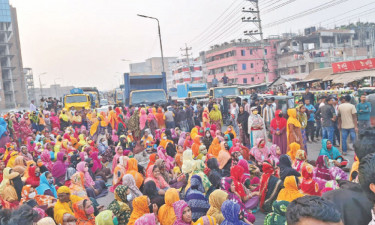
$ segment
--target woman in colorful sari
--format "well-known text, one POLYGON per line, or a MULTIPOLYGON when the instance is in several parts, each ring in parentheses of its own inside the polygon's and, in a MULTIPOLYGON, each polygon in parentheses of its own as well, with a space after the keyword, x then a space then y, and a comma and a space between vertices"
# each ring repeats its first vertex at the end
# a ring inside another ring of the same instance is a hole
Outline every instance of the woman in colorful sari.
POLYGON ((29 185, 25 185, 22 189, 22 198, 20 204, 21 205, 25 203, 30 200, 35 200, 38 205, 45 209, 52 207, 53 207, 53 203, 57 201, 56 200, 54 197, 47 195, 38 195, 33 187, 29 185))
POLYGON ((223 215, 225 219, 221 224, 222 225, 245 225, 250 224, 240 213, 240 206, 229 200, 226 200, 222 205, 221 209, 223 213, 223 215), (241 220, 238 218, 242 216, 242 220, 241 220))
POLYGON ((57 194, 56 189, 54 185, 54 178, 53 178, 51 173, 49 172, 44 172, 40 177, 40 184, 36 189, 37 193, 40 195, 47 195, 57 198, 57 194))
POLYGON ((306 152, 303 150, 298 150, 296 154, 295 160, 292 167, 298 172, 301 173, 302 169, 305 164, 307 164, 306 160, 307 160, 306 152))
POLYGON ((210 115, 209 111, 207 107, 205 107, 202 114, 202 127, 205 128, 209 128, 210 126, 210 115))
POLYGON ((56 180, 57 183, 63 184, 65 181, 65 174, 67 169, 67 165, 65 163, 66 157, 64 153, 65 152, 61 152, 57 153, 57 159, 52 168, 52 175, 56 180))
POLYGON ((176 218, 175 223, 174 221, 173 225, 193 225, 192 218, 192 212, 189 206, 185 201, 181 200, 174 203, 173 206, 176 218))
POLYGON ((321 192, 320 192, 318 184, 313 180, 313 173, 314 167, 309 164, 304 164, 301 171, 302 175, 302 181, 300 186, 301 190, 301 192, 307 195, 312 195, 321 196, 321 192))
POLYGON ((145 225, 143 224, 152 225, 157 225, 157 220, 158 222, 157 216, 153 213, 149 213, 144 215, 143 216, 136 220, 135 225, 145 225))
POLYGON ((174 221, 176 220, 176 216, 173 208, 173 204, 181 199, 179 197, 179 193, 176 189, 172 188, 171 188, 167 190, 164 197, 165 201, 165 204, 159 208, 158 214, 158 218, 159 218, 161 224, 166 225, 173 225, 174 221))
MULTIPOLYGON (((235 186, 235 190, 241 198, 242 201, 245 205, 246 209, 251 210, 255 208, 258 204, 259 200, 258 193, 253 192, 249 192, 246 188, 246 191, 242 182, 242 178, 244 177, 244 169, 241 165, 237 165, 231 168, 231 179, 232 179, 235 186)), ((250 183, 249 186, 251 186, 251 181, 247 181, 250 183)))
POLYGON ((84 161, 77 164, 77 172, 79 172, 83 174, 84 178, 84 183, 86 190, 88 196, 94 198, 98 198, 106 196, 108 194, 108 190, 103 180, 98 180, 94 181, 90 175, 88 171, 88 164, 84 161))
POLYGON ((26 169, 26 162, 23 157, 24 156, 17 156, 14 163, 13 169, 14 171, 19 173, 21 177, 23 176, 26 169))
POLYGON ((284 188, 280 190, 279 195, 278 193, 277 201, 286 201, 290 202, 297 198, 302 197, 305 195, 298 191, 299 182, 298 179, 296 176, 289 176, 285 178, 284 184, 284 188))
POLYGON ((123 185, 128 187, 130 191, 131 198, 128 199, 128 201, 130 205, 132 204, 132 200, 135 199, 135 198, 143 195, 141 191, 138 188, 135 183, 135 181, 132 175, 128 174, 126 174, 123 178, 123 185))
POLYGON ((4 200, 11 203, 12 205, 17 206, 21 198, 21 193, 23 186, 22 180, 20 178, 19 174, 16 172, 12 171, 12 169, 8 167, 5 167, 3 171, 3 179, 0 185, 0 197, 4 200))
POLYGON ((248 122, 248 132, 250 136, 250 146, 251 148, 255 146, 256 146, 256 141, 258 138, 262 138, 265 139, 266 137, 266 133, 264 121, 262 117, 258 114, 258 110, 257 107, 252 107, 251 110, 251 114, 249 115, 248 122))
POLYGON ((280 178, 283 182, 287 176, 293 176, 300 177, 300 173, 296 171, 296 170, 292 168, 292 162, 289 156, 287 155, 282 155, 280 158, 279 165, 278 165, 280 169, 280 178))
POLYGON ((289 203, 288 201, 275 201, 272 206, 273 212, 271 212, 266 216, 264 221, 264 225, 283 225, 287 224, 286 219, 287 205, 288 207, 289 203))
MULTIPOLYGON (((51 160, 51 155, 49 150, 45 149, 40 156, 41 159, 43 163, 47 168, 50 172, 52 170, 53 166, 53 164, 51 160)), ((48 145, 47 143, 46 145, 48 145)))
POLYGON ((272 205, 273 203, 276 199, 280 190, 281 190, 283 182, 278 178, 278 172, 277 172, 275 163, 272 161, 268 160, 263 162, 262 169, 263 173, 261 177, 260 188, 260 203, 259 207, 263 212, 267 213, 272 211, 272 205))
POLYGON ((218 157, 217 159, 219 163, 219 167, 222 171, 222 174, 225 176, 229 176, 230 172, 231 162, 231 155, 229 152, 229 147, 227 143, 224 143, 223 147, 219 153, 218 157))
POLYGON ((208 154, 212 154, 213 156, 217 158, 221 149, 220 142, 218 137, 215 137, 212 142, 208 150, 208 154))
POLYGON ((275 117, 271 122, 270 126, 272 135, 272 140, 274 145, 275 144, 280 147, 281 153, 282 154, 286 154, 287 152, 287 127, 286 129, 287 124, 287 120, 284 118, 281 110, 277 110, 275 113, 275 117))
POLYGON ((250 155, 252 155, 255 159, 257 161, 258 165, 262 165, 263 161, 267 160, 269 155, 269 151, 267 147, 266 148, 266 143, 264 139, 263 138, 259 138, 256 140, 256 144, 250 151, 250 155))
POLYGON ((126 174, 131 174, 133 176, 137 186, 139 188, 141 187, 144 181, 143 175, 138 172, 138 163, 136 159, 134 158, 130 158, 127 162, 127 169, 126 174))
POLYGON ((192 150, 188 149, 190 150, 185 150, 183 153, 183 164, 181 169, 182 171, 182 173, 189 173, 193 172, 193 168, 194 166, 195 160, 193 160, 193 155, 192 150))
POLYGON ((69 221, 75 220, 73 214, 74 216, 74 213, 72 209, 72 205, 77 202, 83 200, 82 198, 71 194, 70 190, 67 186, 63 186, 58 189, 57 193, 59 196, 59 198, 54 207, 54 218, 57 224, 65 224, 69 221))
POLYGON ((221 207, 224 201, 227 200, 228 196, 228 195, 225 191, 221 190, 216 190, 210 195, 209 200, 210 207, 209 210, 207 212, 207 216, 211 216, 215 218, 218 224, 221 224, 224 220, 225 219, 221 210, 221 207))
POLYGON ((289 145, 294 142, 298 143, 301 147, 301 149, 305 150, 304 149, 303 139, 301 131, 301 124, 297 117, 297 110, 295 109, 288 109, 288 115, 289 117, 287 121, 287 142, 288 152, 289 150, 289 145))
POLYGON ((39 186, 40 182, 40 170, 39 168, 35 166, 31 166, 30 168, 29 166, 28 173, 29 177, 26 179, 25 184, 28 184, 35 188, 39 186))
POLYGON ((169 187, 169 185, 165 180, 161 174, 160 171, 159 167, 157 165, 153 165, 152 167, 151 165, 147 172, 147 177, 145 181, 146 182, 150 181, 150 180, 154 181, 156 185, 159 190, 162 189, 168 189, 169 187))
POLYGON ((115 215, 117 217, 119 225, 120 224, 127 224, 129 220, 131 214, 131 210, 128 204, 128 200, 126 196, 130 194, 130 191, 128 187, 123 185, 118 185, 120 186, 117 186, 114 193, 114 197, 115 199, 111 202, 107 208, 107 209, 112 211, 115 215))
POLYGON ((320 155, 322 156, 319 156, 316 162, 316 166, 314 170, 313 171, 313 179, 318 183, 320 191, 321 190, 323 190, 327 181, 334 180, 335 180, 335 177, 332 176, 329 169, 328 164, 329 166, 329 162, 328 156, 324 155, 320 155))
POLYGON ((221 130, 222 124, 222 115, 220 109, 219 111, 219 107, 216 103, 215 105, 214 103, 213 108, 209 114, 209 116, 211 124, 215 124, 217 129, 217 130, 221 130))
POLYGON ((91 201, 87 199, 84 199, 73 204, 72 209, 73 207, 74 217, 75 217, 77 221, 76 222, 77 225, 95 225, 94 207, 91 201))
POLYGON ((143 195, 143 196, 138 197, 133 200, 133 210, 129 219, 128 225, 134 225, 136 220, 143 216, 145 214, 150 213, 149 206, 149 201, 150 201, 147 196, 143 195))
POLYGON ((242 144, 246 146, 247 146, 251 143, 250 142, 248 134, 248 123, 249 113, 245 111, 243 106, 240 106, 239 108, 239 112, 238 116, 237 121, 240 131, 240 139, 242 144))
POLYGON ((75 195, 84 198, 88 198, 87 195, 87 193, 85 189, 84 182, 84 177, 83 173, 78 172, 71 176, 70 180, 71 182, 69 187, 73 195, 75 195))
POLYGON ((295 161, 296 157, 297 151, 300 150, 300 145, 298 143, 294 142, 289 145, 289 149, 287 153, 287 155, 292 159, 290 160, 295 161))
POLYGON ((301 125, 301 131, 303 142, 304 149, 307 153, 307 140, 306 131, 305 129, 307 125, 307 118, 306 109, 305 105, 301 104, 296 108, 297 110, 297 117, 301 125))
POLYGON ((200 217, 204 216, 210 207, 210 206, 207 199, 206 199, 204 195, 205 191, 202 181, 201 177, 197 175, 193 175, 191 178, 190 182, 191 186, 190 187, 187 191, 186 193, 185 200, 187 202, 191 209, 192 213, 192 220, 195 221, 199 219, 200 217))
POLYGON ((236 191, 235 189, 235 185, 232 178, 228 177, 224 177, 221 181, 221 189, 225 191, 228 195, 228 200, 229 200, 239 205, 241 213, 248 221, 253 222, 255 221, 255 217, 252 213, 247 210, 245 205, 243 203, 239 195, 236 191))
POLYGON ((322 147, 319 154, 321 157, 321 155, 325 155, 331 160, 337 160, 337 158, 341 156, 341 154, 337 148, 332 145, 331 141, 327 139, 323 139, 322 142, 322 147))
POLYGON ((165 119, 164 114, 161 107, 159 107, 156 114, 155 115, 156 120, 158 124, 158 128, 161 129, 165 128, 166 124, 165 126, 165 119))

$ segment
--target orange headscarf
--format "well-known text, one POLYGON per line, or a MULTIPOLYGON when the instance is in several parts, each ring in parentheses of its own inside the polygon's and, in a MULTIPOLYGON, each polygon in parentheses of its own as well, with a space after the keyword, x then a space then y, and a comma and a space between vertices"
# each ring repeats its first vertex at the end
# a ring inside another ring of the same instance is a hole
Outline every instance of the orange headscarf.
MULTIPOLYGON (((88 219, 83 204, 85 200, 81 200, 73 204, 74 217, 77 219, 76 224, 79 225, 95 225, 95 217, 92 213, 88 219)), ((87 199, 86 201, 88 201, 87 199)))
POLYGON ((134 158, 132 158, 127 161, 127 174, 131 174, 134 178, 137 187, 140 188, 143 183, 144 179, 142 175, 138 172, 138 163, 136 159, 134 158))
POLYGON ((298 143, 294 142, 289 145, 290 149, 291 150, 287 152, 287 156, 288 154, 294 163, 295 160, 297 151, 300 149, 300 145, 298 143))
POLYGON ((212 142, 209 148, 208 153, 208 154, 212 154, 213 156, 217 158, 221 150, 221 145, 220 147, 219 139, 216 137, 215 137, 212 142))
POLYGON ((161 224, 166 225, 173 225, 173 224, 176 219, 175 212, 174 213, 173 203, 174 203, 180 200, 178 191, 176 189, 172 188, 171 188, 167 190, 165 194, 165 204, 159 208, 158 217, 161 224))
POLYGON ((159 107, 157 111, 157 113, 155 113, 155 117, 159 127, 159 129, 165 128, 165 122, 164 115, 162 111, 162 108, 159 107))
POLYGON ((200 152, 199 150, 200 144, 201 146, 200 137, 202 136, 196 135, 193 140, 194 142, 192 146, 193 156, 196 157, 198 156, 200 152))
POLYGON ((134 199, 132 203, 133 205, 133 211, 129 219, 128 225, 134 225, 136 220, 143 216, 145 214, 150 213, 148 205, 148 197, 145 195, 144 195, 134 199))

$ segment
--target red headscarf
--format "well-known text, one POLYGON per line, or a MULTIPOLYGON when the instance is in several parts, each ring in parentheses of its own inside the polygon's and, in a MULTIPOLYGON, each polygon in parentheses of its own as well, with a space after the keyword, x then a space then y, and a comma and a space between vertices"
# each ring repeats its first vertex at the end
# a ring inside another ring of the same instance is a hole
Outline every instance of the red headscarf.
POLYGON ((265 199, 268 187, 268 182, 270 178, 272 175, 276 175, 275 172, 275 163, 271 160, 267 160, 263 162, 262 167, 263 173, 261 178, 260 187, 260 192, 261 196, 260 203, 260 209, 263 209, 263 206, 265 199))
POLYGON ((307 164, 306 164, 302 167, 302 171, 301 171, 303 179, 301 184, 300 187, 303 193, 311 195, 315 195, 319 196, 321 195, 318 184, 313 180, 313 168, 311 165, 307 164))
POLYGON ((275 117, 271 122, 270 126, 274 129, 276 130, 278 127, 280 130, 285 128, 287 124, 287 120, 283 117, 280 117, 279 114, 283 112, 281 110, 277 110, 275 113, 275 117))
POLYGON ((40 178, 35 175, 36 166, 32 166, 28 168, 28 172, 29 176, 26 181, 25 183, 30 185, 35 188, 39 186, 40 182, 40 178))
POLYGON ((150 155, 149 158, 150 160, 146 169, 147 172, 149 168, 149 167, 155 164, 157 155, 158 154, 154 153, 150 155))
POLYGON ((246 194, 243 188, 241 181, 241 179, 244 173, 244 169, 240 166, 237 165, 232 167, 230 173, 231 173, 231 177, 235 185, 235 189, 236 191, 241 197, 245 197, 246 195, 246 194))

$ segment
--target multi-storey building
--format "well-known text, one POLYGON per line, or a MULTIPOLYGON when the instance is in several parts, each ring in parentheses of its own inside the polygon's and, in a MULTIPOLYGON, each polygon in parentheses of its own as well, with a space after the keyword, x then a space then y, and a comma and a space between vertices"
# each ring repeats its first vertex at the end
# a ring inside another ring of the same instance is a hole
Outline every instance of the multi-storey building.
POLYGON ((9 5, 9 0, 0 0, 0 64, 1 68, 0 85, 0 109, 13 108, 27 105, 28 101, 27 95, 26 80, 24 75, 23 68, 19 35, 16 9, 9 5))
POLYGON ((24 68, 24 75, 26 80, 26 84, 28 100, 31 102, 33 99, 34 101, 36 100, 35 91, 34 83, 33 72, 31 68, 24 68))
POLYGON ((195 58, 197 59, 189 59, 189 63, 187 63, 187 59, 180 59, 176 60, 174 64, 172 66, 172 78, 171 80, 167 80, 167 84, 172 85, 171 87, 175 87, 177 84, 186 83, 205 83, 206 81, 203 73, 202 66, 202 62, 200 58, 195 58))
POLYGON ((214 77, 220 81, 224 74, 229 78, 229 84, 257 84, 266 82, 266 68, 268 67, 267 76, 268 74, 268 81, 271 82, 276 79, 276 75, 275 71, 277 67, 277 63, 275 59, 276 51, 275 43, 278 41, 278 37, 275 36, 265 40, 265 51, 268 66, 265 68, 263 57, 263 49, 260 42, 251 42, 248 40, 239 39, 238 41, 233 40, 230 44, 226 42, 220 45, 211 46, 211 50, 206 52, 206 64, 208 72, 207 82, 211 83, 214 77))

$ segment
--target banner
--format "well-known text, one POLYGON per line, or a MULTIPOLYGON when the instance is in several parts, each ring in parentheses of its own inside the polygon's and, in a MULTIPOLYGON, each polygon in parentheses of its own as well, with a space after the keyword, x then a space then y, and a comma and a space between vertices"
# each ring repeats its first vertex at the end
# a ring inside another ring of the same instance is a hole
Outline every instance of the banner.
POLYGON ((371 69, 375 69, 375 58, 371 58, 371 59, 358 60, 354 61, 340 62, 336 63, 332 63, 333 72, 334 74, 338 73, 354 71, 366 70, 371 69))

